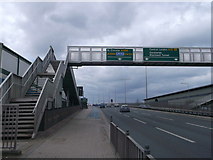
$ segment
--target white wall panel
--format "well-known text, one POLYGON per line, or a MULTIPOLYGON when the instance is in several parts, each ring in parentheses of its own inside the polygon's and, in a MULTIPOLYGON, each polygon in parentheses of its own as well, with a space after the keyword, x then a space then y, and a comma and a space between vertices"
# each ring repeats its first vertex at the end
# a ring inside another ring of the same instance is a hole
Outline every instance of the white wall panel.
POLYGON ((8 71, 17 74, 17 68, 18 62, 18 58, 3 50, 2 53, 2 68, 3 68, 8 71))
POLYGON ((19 64, 19 76, 23 76, 26 71, 29 67, 30 65, 24 61, 20 59, 19 64))

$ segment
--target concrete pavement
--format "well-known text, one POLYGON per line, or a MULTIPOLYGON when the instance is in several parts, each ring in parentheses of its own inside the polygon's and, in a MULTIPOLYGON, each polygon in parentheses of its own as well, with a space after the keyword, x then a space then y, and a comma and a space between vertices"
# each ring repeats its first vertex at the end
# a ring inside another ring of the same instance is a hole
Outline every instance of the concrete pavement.
POLYGON ((22 150, 22 155, 14 157, 17 158, 119 158, 119 156, 117 155, 113 146, 110 142, 109 133, 109 124, 104 115, 100 109, 95 107, 89 107, 88 109, 84 109, 77 112, 57 124, 44 132, 40 132, 36 138, 31 140, 24 140, 18 141, 18 149, 22 150))

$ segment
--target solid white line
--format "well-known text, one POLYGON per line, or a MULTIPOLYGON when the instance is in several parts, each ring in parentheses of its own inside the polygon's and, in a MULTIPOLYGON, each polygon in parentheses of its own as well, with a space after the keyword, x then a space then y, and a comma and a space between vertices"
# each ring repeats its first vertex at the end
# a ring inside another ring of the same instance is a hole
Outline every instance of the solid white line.
POLYGON ((123 116, 129 117, 131 116, 125 115, 123 116))
POLYGON ((172 119, 163 117, 159 117, 159 118, 169 120, 174 120, 172 119))
POLYGON ((203 126, 191 123, 185 123, 187 124, 199 127, 203 128, 210 129, 210 130, 213 129, 213 128, 203 126))
POLYGON ((146 115, 150 115, 152 114, 146 113, 141 113, 140 114, 146 115))
POLYGON ((156 127, 155 128, 164 132, 172 135, 182 139, 189 142, 194 143, 196 142, 192 140, 186 138, 173 133, 160 128, 156 127))
POLYGON ((146 124, 146 122, 144 122, 138 119, 134 118, 133 119, 144 124, 146 124))

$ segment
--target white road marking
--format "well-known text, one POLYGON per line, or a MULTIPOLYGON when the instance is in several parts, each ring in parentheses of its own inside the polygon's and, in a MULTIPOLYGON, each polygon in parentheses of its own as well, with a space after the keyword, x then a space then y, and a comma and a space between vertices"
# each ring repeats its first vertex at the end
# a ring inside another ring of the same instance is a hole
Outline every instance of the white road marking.
POLYGON ((125 115, 123 116, 129 117, 131 116, 125 115))
POLYGON ((144 122, 138 119, 134 118, 133 119, 144 124, 146 124, 146 122, 144 122))
POLYGON ((141 113, 140 114, 146 115, 150 115, 152 114, 146 113, 141 113))
POLYGON ((186 141, 193 143, 195 143, 195 141, 188 139, 179 135, 173 133, 157 127, 154 127, 157 129, 164 132, 177 137, 186 141))
POLYGON ((162 119, 171 120, 172 122, 173 119, 162 117, 158 117, 162 119))
MULTIPOLYGON (((139 114, 146 115, 150 115, 152 114, 146 113, 141 113, 139 114)), ((135 113, 140 113, 137 111, 132 111, 135 113)))
POLYGON ((213 128, 203 126, 191 123, 185 123, 193 126, 195 126, 203 128, 210 129, 210 130, 213 129, 213 128))

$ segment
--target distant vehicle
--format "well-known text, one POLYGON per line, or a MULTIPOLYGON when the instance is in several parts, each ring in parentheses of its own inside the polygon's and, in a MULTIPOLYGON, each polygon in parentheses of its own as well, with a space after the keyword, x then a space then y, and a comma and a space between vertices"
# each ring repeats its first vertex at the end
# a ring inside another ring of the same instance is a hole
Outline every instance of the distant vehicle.
POLYGON ((111 107, 111 103, 109 103, 105 106, 107 107, 111 107))
POLYGON ((119 104, 114 104, 114 107, 120 107, 119 104))
POLYGON ((99 106, 101 107, 99 108, 105 108, 105 104, 103 103, 102 102, 99 106))
POLYGON ((120 108, 120 112, 130 112, 130 107, 129 109, 128 105, 122 105, 120 108))
POLYGON ((137 107, 144 108, 150 108, 150 105, 146 104, 142 104, 137 107))

